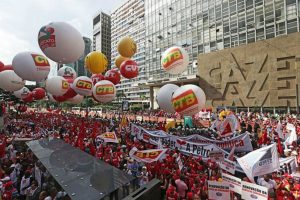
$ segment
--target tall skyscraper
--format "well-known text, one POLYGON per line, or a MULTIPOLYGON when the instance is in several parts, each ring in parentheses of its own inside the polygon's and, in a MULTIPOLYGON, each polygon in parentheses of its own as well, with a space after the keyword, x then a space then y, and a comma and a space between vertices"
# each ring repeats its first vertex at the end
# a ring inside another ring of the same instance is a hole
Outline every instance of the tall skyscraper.
MULTIPOLYGON (((85 44, 85 48, 83 56, 78 59, 75 63, 65 64, 68 66, 69 66, 73 67, 77 74, 77 76, 86 76, 90 77, 91 75, 91 74, 85 67, 85 62, 84 64, 85 58, 91 51, 91 46, 92 42, 91 39, 87 38, 88 37, 83 37, 84 42, 85 44)), ((58 64, 58 68, 60 68, 61 65, 58 64)))
MULTIPOLYGON (((174 81, 192 77, 199 73, 196 63, 199 54, 206 53, 250 43, 275 37, 299 31, 299 0, 189 0, 185 1, 181 0, 145 0, 146 47, 146 61, 145 65, 148 80, 158 87, 165 81, 174 81), (161 67, 161 54, 168 48, 175 45, 180 46, 185 48, 189 54, 190 62, 187 70, 180 77, 168 74, 163 71, 161 67)), ((153 93, 153 88, 150 89, 151 93, 153 93)))
POLYGON ((93 22, 93 51, 100 51, 107 57, 108 61, 108 67, 112 66, 111 65, 111 19, 110 15, 107 14, 101 11, 101 12, 94 17, 93 22))
POLYGON ((113 63, 114 66, 114 61, 118 55, 117 46, 118 42, 122 37, 129 36, 134 39, 137 44, 137 52, 132 59, 136 61, 139 67, 139 73, 138 77, 130 80, 126 79, 121 79, 121 84, 117 85, 117 89, 119 93, 123 93, 126 97, 131 103, 141 103, 148 104, 149 94, 149 89, 142 86, 146 83, 145 58, 145 18, 144 20, 145 11, 144 2, 140 0, 128 0, 122 5, 118 8, 112 12, 112 51, 111 51, 113 63))

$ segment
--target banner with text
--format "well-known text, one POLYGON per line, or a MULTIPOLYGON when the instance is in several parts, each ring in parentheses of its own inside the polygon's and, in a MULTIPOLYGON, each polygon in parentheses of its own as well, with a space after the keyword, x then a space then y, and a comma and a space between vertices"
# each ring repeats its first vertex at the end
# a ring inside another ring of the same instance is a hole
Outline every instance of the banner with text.
POLYGON ((102 134, 100 136, 98 136, 104 140, 104 142, 109 143, 119 143, 118 139, 115 133, 116 132, 106 132, 102 134))
POLYGON ((229 185, 227 183, 214 181, 208 181, 208 199, 213 200, 226 199, 230 199, 230 194, 229 185))
POLYGON ((236 167, 236 163, 230 160, 226 159, 222 160, 224 161, 219 162, 219 164, 220 168, 232 174, 235 174, 236 167))
POLYGON ((243 199, 252 200, 268 200, 268 188, 255 184, 243 181, 242 182, 242 197, 243 199))
POLYGON ((130 157, 134 159, 139 162, 151 163, 156 161, 160 159, 165 153, 168 150, 166 149, 153 149, 140 151, 135 148, 133 148, 129 153, 130 157))
POLYGON ((225 173, 222 173, 222 178, 223 182, 224 182, 228 183, 230 191, 232 191, 239 194, 242 194, 242 181, 241 179, 225 173))

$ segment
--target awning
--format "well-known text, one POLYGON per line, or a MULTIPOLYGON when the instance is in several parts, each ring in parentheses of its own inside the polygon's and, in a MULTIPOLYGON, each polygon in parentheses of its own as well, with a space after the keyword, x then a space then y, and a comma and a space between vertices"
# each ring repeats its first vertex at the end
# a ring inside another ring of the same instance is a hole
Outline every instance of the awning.
POLYGON ((122 171, 70 145, 59 139, 41 139, 43 140, 38 140, 27 142, 28 147, 32 150, 36 157, 37 157, 50 173, 73 200, 82 200, 86 199, 91 200, 98 200, 103 198, 112 192, 133 180, 133 177, 128 175, 122 171))

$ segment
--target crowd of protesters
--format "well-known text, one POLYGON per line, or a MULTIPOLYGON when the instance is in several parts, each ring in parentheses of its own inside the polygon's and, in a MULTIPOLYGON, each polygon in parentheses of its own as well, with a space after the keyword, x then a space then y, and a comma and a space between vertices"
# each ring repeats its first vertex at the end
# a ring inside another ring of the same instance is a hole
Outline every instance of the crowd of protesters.
MULTIPOLYGON (((34 156, 30 151, 18 151, 13 141, 17 138, 28 138, 37 139, 51 137, 59 138, 72 145, 120 169, 136 178, 133 183, 134 189, 144 185, 154 178, 158 178, 161 182, 161 189, 162 199, 172 200, 185 199, 208 199, 207 180, 222 181, 222 171, 214 160, 209 159, 205 161, 200 157, 195 157, 191 155, 182 155, 178 149, 168 150, 165 159, 149 164, 140 163, 129 157, 129 151, 134 147, 140 150, 152 149, 156 148, 154 145, 140 141, 135 137, 131 135, 130 121, 148 129, 161 129, 177 135, 188 134, 199 134, 203 136, 219 140, 221 139, 216 130, 205 130, 197 128, 185 128, 183 124, 178 124, 170 130, 165 129, 166 122, 151 122, 132 120, 127 120, 121 127, 122 115, 116 115, 111 119, 104 119, 97 115, 93 117, 77 115, 73 113, 62 113, 48 112, 44 113, 32 112, 17 115, 7 115, 5 119, 6 132, 2 136, 0 146, 1 165, 0 172, 2 199, 68 199, 67 195, 63 192, 40 162, 34 156), (109 131, 114 131, 119 139, 119 144, 105 144, 97 142, 97 135, 109 131), (184 166, 183 170, 179 169, 176 159, 180 155, 184 166)), ((246 132, 250 134, 254 150, 270 143, 278 143, 283 144, 279 150, 281 156, 286 157, 292 155, 298 156, 298 163, 300 163, 300 141, 296 140, 289 146, 284 146, 284 140, 278 137, 278 125, 279 121, 282 134, 286 133, 286 123, 292 123, 300 135, 300 121, 294 116, 290 115, 272 116, 268 113, 235 113, 240 123, 239 129, 234 135, 246 132)), ((287 169, 257 178, 257 184, 269 188, 270 199, 300 199, 300 186, 299 179, 290 175, 287 169)), ((123 197, 129 194, 129 186, 123 186, 123 197)), ((214 113, 209 120, 214 120, 220 117, 219 113, 214 113)), ((165 116, 163 112, 151 112, 150 115, 165 116)), ((232 199, 240 199, 239 194, 232 194, 232 199)), ((247 180, 244 174, 241 178, 247 180)))

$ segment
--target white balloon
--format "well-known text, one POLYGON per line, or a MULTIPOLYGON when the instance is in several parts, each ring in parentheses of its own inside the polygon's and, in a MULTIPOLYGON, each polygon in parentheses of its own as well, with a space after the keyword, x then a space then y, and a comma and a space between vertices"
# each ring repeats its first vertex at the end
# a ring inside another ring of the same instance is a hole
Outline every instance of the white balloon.
POLYGON ((189 63, 189 56, 187 52, 183 48, 174 46, 168 49, 162 54, 161 64, 163 69, 168 73, 171 74, 180 74, 186 70, 189 63))
POLYGON ((23 87, 23 88, 19 90, 14 92, 14 96, 16 96, 18 98, 22 99, 26 97, 30 92, 30 91, 27 87, 23 87))
POLYGON ((75 79, 72 85, 72 89, 78 94, 82 95, 83 96, 91 96, 92 94, 92 89, 93 83, 91 78, 84 76, 80 76, 75 79))
POLYGON ((67 23, 63 22, 54 22, 42 27, 39 32, 38 37, 38 42, 41 49, 47 57, 54 61, 65 64, 72 63, 78 60, 84 53, 85 46, 83 38, 79 31, 72 26, 67 23))
POLYGON ((106 80, 102 80, 97 83, 96 84, 93 88, 93 95, 96 100, 100 102, 105 103, 112 101, 116 96, 116 88, 114 84, 110 81, 106 80))
POLYGON ((84 96, 80 95, 76 95, 76 96, 70 99, 68 99, 68 102, 72 104, 78 104, 82 103, 83 99, 84 101, 84 96))
POLYGON ((58 70, 58 76, 61 76, 67 79, 75 79, 77 76, 76 71, 71 67, 69 66, 65 66, 63 67, 58 70))
POLYGON ((45 85, 46 85, 45 88, 47 91, 49 93, 55 96, 61 96, 65 94, 68 90, 70 86, 66 79, 60 76, 56 76, 49 79, 47 79, 45 85))
POLYGON ((175 91, 175 90, 179 88, 177 85, 173 84, 167 84, 160 88, 157 94, 156 100, 160 108, 166 112, 171 113, 175 112, 174 108, 173 108, 171 100, 172 100, 172 96, 175 91))
POLYGON ((204 92, 201 88, 195 85, 184 85, 177 89, 174 93, 172 97, 172 104, 175 111, 185 116, 191 116, 201 111, 201 109, 205 107, 206 97, 205 93, 204 92))
POLYGON ((36 53, 30 52, 21 52, 16 55, 13 59, 12 64, 14 70, 17 75, 19 76, 24 80, 35 81, 39 82, 47 78, 48 75, 50 71, 50 66, 49 62, 45 56, 36 53))
POLYGON ((1 72, 0 73, 0 88, 7 91, 15 91, 19 90, 24 87, 25 83, 13 70, 6 70, 1 72))

